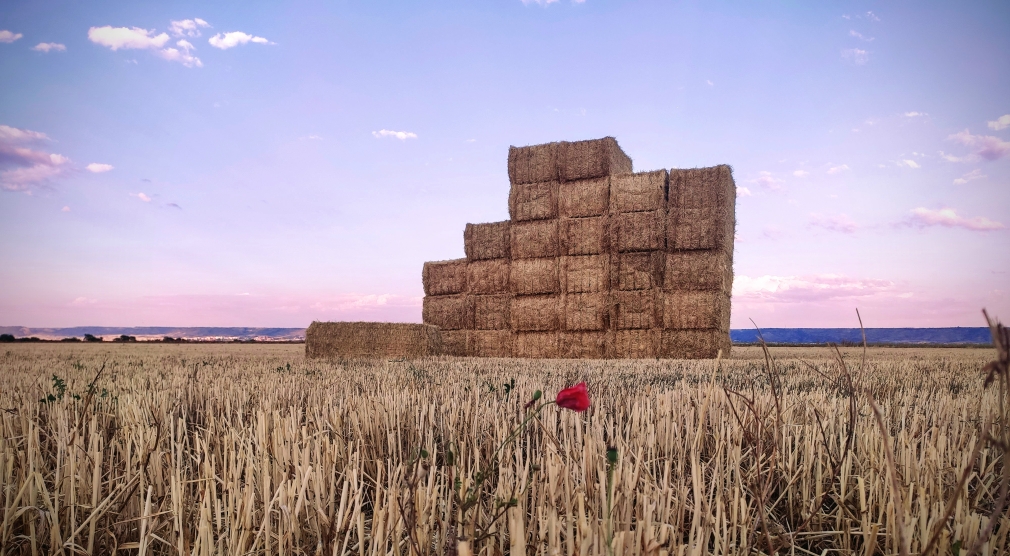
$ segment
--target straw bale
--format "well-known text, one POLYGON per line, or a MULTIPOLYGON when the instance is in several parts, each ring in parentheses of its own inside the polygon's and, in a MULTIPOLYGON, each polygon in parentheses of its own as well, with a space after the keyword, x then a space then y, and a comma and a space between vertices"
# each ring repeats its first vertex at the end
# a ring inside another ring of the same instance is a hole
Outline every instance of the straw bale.
POLYGON ((510 221, 502 221, 500 222, 473 224, 468 223, 465 228, 464 235, 464 247, 466 255, 469 260, 480 260, 510 257, 509 244, 509 237, 510 221))
POLYGON ((474 303, 474 328, 477 330, 503 330, 508 328, 509 324, 509 307, 511 296, 507 294, 502 295, 477 295, 473 297, 474 303))
POLYGON ((520 184, 513 184, 510 189, 510 193, 508 202, 510 216, 513 221, 525 221, 551 219, 558 217, 558 192, 559 186, 558 182, 541 182, 543 183, 520 184))
POLYGON ((667 254, 664 275, 664 289, 668 291, 688 290, 719 291, 729 293, 732 288, 733 278, 732 257, 727 252, 719 250, 697 250, 693 251, 678 251, 667 254))
POLYGON ((735 206, 736 196, 736 188, 732 175, 731 169, 727 164, 713 167, 689 169, 671 169, 669 176, 669 203, 670 207, 692 208, 722 207, 727 210, 735 206))
POLYGON ((513 338, 514 334, 508 330, 478 330, 469 332, 469 336, 468 355, 475 357, 512 357, 513 338))
POLYGON ((607 293, 584 293, 580 294, 572 294, 565 296, 564 323, 564 331, 601 331, 609 328, 610 313, 607 293))
POLYGON ((452 356, 466 356, 470 355, 468 348, 469 342, 469 335, 473 331, 461 330, 442 330, 440 333, 442 340, 443 349, 442 354, 452 356))
POLYGON ((730 296, 727 292, 715 291, 678 291, 663 293, 663 327, 667 329, 715 329, 728 331, 730 318, 730 296))
POLYGON ((312 322, 306 331, 306 357, 313 358, 358 357, 416 357, 438 355, 444 351, 440 331, 436 327, 424 324, 365 322, 312 322))
POLYGON ((641 291, 618 291, 613 293, 617 330, 638 329, 648 329, 657 326, 661 321, 656 312, 662 308, 656 303, 656 290, 645 290, 641 291))
POLYGON ((613 256, 618 263, 613 265, 617 276, 611 281, 617 284, 617 289, 627 291, 651 289, 662 285, 663 271, 665 258, 664 253, 657 251, 649 251, 645 252, 623 253, 613 256))
POLYGON ((613 136, 600 139, 571 142, 564 142, 560 144, 557 158, 560 178, 563 181, 571 181, 596 178, 614 174, 632 172, 632 161, 621 149, 613 136))
POLYGON ((560 235, 562 250, 565 255, 588 255, 599 254, 607 252, 607 234, 606 217, 587 217, 585 218, 566 218, 560 220, 560 235))
POLYGON ((512 356, 520 358, 556 358, 560 357, 559 343, 559 332, 517 332, 513 338, 512 356))
POLYGON ((563 283, 563 291, 568 294, 583 293, 596 293, 610 290, 610 255, 585 255, 566 257, 562 258, 563 269, 562 273, 563 283))
POLYGON ((467 288, 467 259, 455 259, 453 260, 425 262, 422 271, 422 282, 425 295, 446 295, 464 293, 467 288))
POLYGON ((668 181, 668 174, 666 170, 616 175, 611 177, 610 211, 614 213, 661 210, 666 208, 668 181))
POLYGON ((509 289, 510 263, 508 259, 491 259, 470 262, 467 267, 467 278, 468 292, 472 294, 488 294, 507 293, 509 289))
POLYGON ((546 294, 559 293, 560 289, 558 258, 542 258, 540 259, 527 259, 513 260, 510 266, 510 289, 511 293, 523 295, 546 294))
POLYGON ((585 217, 605 215, 608 211, 610 191, 610 177, 604 177, 596 179, 566 182, 560 183, 559 194, 559 214, 564 217, 585 217))
POLYGON ((607 347, 610 336, 609 332, 562 332, 559 341, 560 357, 572 359, 601 359, 607 356, 607 347))
POLYGON ((559 142, 523 147, 510 146, 508 157, 508 172, 511 184, 520 184, 556 181, 559 176, 558 160, 559 142))
POLYGON ((667 358, 688 359, 709 359, 716 358, 721 349, 723 357, 729 357, 731 350, 731 343, 728 330, 705 329, 707 330, 664 330, 661 336, 660 355, 667 358))
POLYGON ((452 330, 473 329, 474 316, 472 296, 465 295, 431 296, 426 296, 423 301, 422 311, 423 323, 436 326, 443 330, 452 330))
POLYGON ((560 255, 559 235, 558 230, 558 223, 556 219, 518 223, 511 225, 511 258, 516 259, 555 257, 560 255))
POLYGON ((646 358, 659 357, 660 330, 619 330, 615 333, 614 348, 614 358, 646 358))
POLYGON ((717 249, 726 250, 732 253, 734 243, 735 221, 733 214, 719 207, 707 207, 705 208, 671 208, 669 213, 667 229, 667 247, 672 250, 717 249))
POLYGON ((664 211, 647 211, 613 215, 610 229, 611 237, 610 246, 620 252, 648 251, 664 249, 665 239, 664 229, 665 219, 664 211))
POLYGON ((510 328, 515 331, 556 331, 560 329, 562 305, 560 296, 540 295, 536 296, 518 296, 513 298, 509 308, 510 328))

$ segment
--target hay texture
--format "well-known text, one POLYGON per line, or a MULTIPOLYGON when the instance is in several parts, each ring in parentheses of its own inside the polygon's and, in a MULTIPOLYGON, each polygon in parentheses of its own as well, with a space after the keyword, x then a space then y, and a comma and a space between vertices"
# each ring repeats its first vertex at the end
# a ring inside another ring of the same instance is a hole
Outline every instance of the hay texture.
POLYGON ((556 331, 560 329, 562 307, 561 296, 518 296, 512 299, 509 310, 510 328, 516 332, 537 331, 556 331))
POLYGON ((650 329, 656 327, 661 321, 656 311, 660 308, 656 302, 656 292, 652 289, 642 291, 623 291, 613 292, 614 308, 617 322, 615 327, 619 330, 640 329, 650 329))
POLYGON ((658 251, 649 251, 647 252, 623 253, 614 256, 616 263, 613 267, 616 272, 616 278, 612 281, 617 284, 617 289, 625 291, 646 290, 662 286, 665 257, 663 253, 658 251))
POLYGON ((610 255, 588 255, 584 256, 562 257, 562 267, 563 290, 566 294, 589 293, 597 293, 604 292, 610 289, 610 255))
POLYGON ((669 225, 667 245, 669 249, 715 249, 726 250, 732 254, 735 223, 736 188, 730 167, 726 165, 712 167, 670 171, 669 225))
POLYGON ((507 330, 509 327, 509 310, 511 295, 507 294, 500 295, 477 295, 473 296, 474 311, 474 328, 477 330, 507 330))
POLYGON ((437 296, 426 296, 423 300, 422 312, 423 322, 437 327, 442 330, 469 330, 474 328, 474 315, 472 297, 468 295, 437 296))
POLYGON ((510 233, 509 235, 510 221, 504 221, 495 223, 467 224, 464 233, 464 248, 467 259, 472 260, 479 260, 505 258, 510 257, 509 244, 510 233))
POLYGON ((663 330, 661 338, 661 343, 659 352, 661 357, 680 359, 715 359, 721 349, 723 358, 729 356, 731 351, 731 343, 728 331, 709 329, 707 330, 663 330))
POLYGON ((717 291, 728 292, 732 291, 733 275, 732 260, 730 255, 724 251, 707 250, 683 251, 666 254, 666 259, 663 288, 667 291, 694 290, 692 291, 717 291))
POLYGON ((710 249, 725 250, 732 254, 734 241, 735 221, 732 216, 717 207, 708 207, 704 208, 674 208, 669 211, 667 231, 667 247, 672 250, 687 250, 710 249))
POLYGON ((469 335, 472 331, 462 330, 443 330, 439 332, 442 339, 443 350, 442 354, 450 356, 465 356, 469 355, 468 344, 469 335))
POLYGON ((670 169, 669 174, 669 206, 674 207, 684 208, 735 207, 736 188, 729 165, 720 165, 715 167, 687 169, 670 169))
POLYGON ((560 227, 559 231, 562 253, 566 255, 588 255, 601 254, 608 251, 607 217, 587 217, 585 218, 567 218, 560 220, 560 227))
POLYGON ((557 181, 559 177, 558 156, 560 144, 555 142, 546 144, 522 147, 510 146, 508 157, 508 173, 511 184, 539 183, 553 181, 557 181))
POLYGON ((467 289, 467 259, 456 259, 444 261, 425 262, 422 271, 422 284, 426 295, 447 295, 464 293, 467 289))
POLYGON ((663 211, 648 211, 618 214, 611 216, 611 247, 619 252, 651 251, 665 249, 665 215, 663 211))
POLYGON ((468 355, 475 357, 512 357, 513 338, 514 334, 508 330, 477 330, 469 333, 469 338, 468 355))
POLYGON ((512 293, 520 295, 551 294, 560 293, 559 258, 543 258, 541 259, 526 259, 514 260, 510 266, 510 289, 512 293))
POLYGON ((559 339, 559 351, 561 357, 572 359, 601 359, 607 357, 609 338, 610 334, 606 332, 563 332, 559 339))
POLYGON ((728 331, 730 318, 730 294, 720 291, 679 291, 677 292, 664 292, 661 296, 663 300, 663 326, 667 329, 714 329, 728 331))
POLYGON ((520 358, 556 358, 560 357, 559 343, 559 333, 555 332, 517 332, 513 338, 512 356, 520 358))
POLYGON ((605 293, 583 293, 565 295, 564 322, 564 331, 603 331, 609 328, 610 312, 609 295, 605 293))
POLYGON ((558 152, 558 167, 560 179, 564 181, 575 181, 603 177, 608 175, 632 172, 632 161, 621 149, 614 137, 606 137, 601 139, 561 143, 558 152))
POLYGON ((439 330, 433 326, 421 324, 364 322, 312 322, 306 331, 306 358, 398 357, 415 357, 439 355, 443 353, 443 345, 439 330))
POLYGON ((513 184, 510 189, 509 202, 509 213, 513 221, 525 221, 551 219, 558 217, 558 204, 559 182, 541 182, 528 184, 513 184))
POLYGON ((659 353, 660 334, 660 330, 618 330, 615 334, 613 357, 618 358, 646 358, 657 357, 659 353))
POLYGON ((512 224, 511 230, 511 240, 510 247, 512 259, 518 259, 552 257, 560 256, 559 228, 557 220, 544 220, 512 224))
POLYGON ((560 183, 559 194, 559 212, 562 217, 578 218, 605 215, 609 210, 610 177, 560 183))
POLYGON ((468 293, 475 294, 492 294, 507 293, 509 290, 510 264, 508 259, 491 259, 470 262, 467 266, 467 277, 468 293))
POLYGON ((657 211, 665 209, 666 205, 668 182, 668 173, 665 169, 658 171, 615 175, 611 177, 610 211, 615 213, 626 212, 657 211))

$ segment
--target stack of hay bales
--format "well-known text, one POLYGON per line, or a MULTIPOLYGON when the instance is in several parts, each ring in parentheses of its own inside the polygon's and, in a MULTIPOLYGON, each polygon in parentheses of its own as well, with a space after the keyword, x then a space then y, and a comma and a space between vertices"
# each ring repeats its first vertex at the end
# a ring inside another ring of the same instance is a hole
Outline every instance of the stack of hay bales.
POLYGON ((704 358, 729 351, 729 304, 732 276, 735 188, 729 167, 632 173, 632 161, 611 137, 598 140, 556 143, 509 149, 509 221, 467 225, 463 236, 466 258, 424 264, 424 322, 439 327, 447 354, 489 357, 641 358, 646 357, 704 358))
POLYGON ((441 355, 443 351, 439 330, 434 326, 422 324, 368 322, 314 322, 306 329, 306 354, 307 358, 366 357, 415 357, 441 355))

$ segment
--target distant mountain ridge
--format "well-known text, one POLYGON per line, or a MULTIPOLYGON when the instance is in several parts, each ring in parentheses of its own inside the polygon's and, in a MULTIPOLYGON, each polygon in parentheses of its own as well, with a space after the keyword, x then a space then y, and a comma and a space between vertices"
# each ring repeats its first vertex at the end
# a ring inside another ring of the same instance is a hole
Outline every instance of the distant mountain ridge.
POLYGON ((15 326, 0 326, 0 334, 11 334, 19 338, 33 336, 49 340, 73 337, 81 338, 86 334, 102 337, 107 340, 123 335, 134 336, 139 340, 150 339, 160 339, 166 336, 191 340, 211 340, 215 339, 228 340, 233 339, 271 341, 299 341, 305 338, 305 328, 266 328, 244 327, 105 327, 87 326, 64 328, 34 328, 15 326))
MULTIPOLYGON (((983 327, 950 327, 946 328, 865 328, 867 344, 944 344, 987 345, 991 343, 990 329, 983 327)), ((761 334, 767 343, 788 344, 862 343, 862 331, 858 328, 763 328, 761 334)), ((732 343, 755 343, 759 341, 758 331, 754 329, 740 329, 730 331, 732 343)))

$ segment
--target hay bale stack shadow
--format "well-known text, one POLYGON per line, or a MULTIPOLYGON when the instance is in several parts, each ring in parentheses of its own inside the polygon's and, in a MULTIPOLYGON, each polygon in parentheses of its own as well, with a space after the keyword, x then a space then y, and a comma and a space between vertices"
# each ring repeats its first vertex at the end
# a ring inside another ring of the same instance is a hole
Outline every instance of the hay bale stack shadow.
POLYGON ((321 322, 315 321, 307 328, 305 346, 307 358, 355 358, 378 357, 418 357, 442 355, 444 351, 440 331, 436 326, 424 324, 368 322, 321 322))

